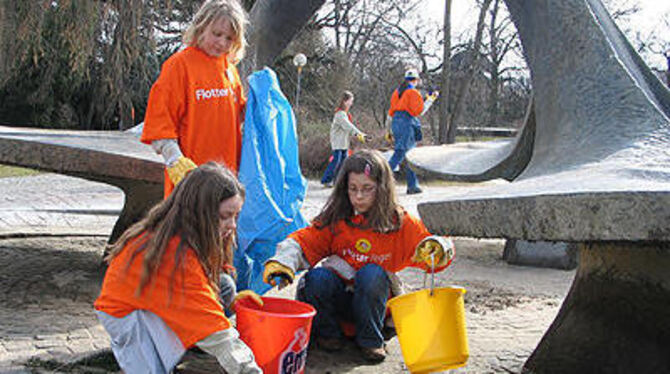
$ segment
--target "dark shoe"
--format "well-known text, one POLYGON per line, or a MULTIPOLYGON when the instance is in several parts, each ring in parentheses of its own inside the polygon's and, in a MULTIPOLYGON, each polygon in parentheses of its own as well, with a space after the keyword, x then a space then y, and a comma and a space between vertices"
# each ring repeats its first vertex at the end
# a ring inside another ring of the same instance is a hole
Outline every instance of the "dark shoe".
POLYGON ((407 190, 407 194, 409 195, 414 194, 418 194, 423 192, 421 188, 420 187, 417 187, 413 188, 408 188, 407 190))
POLYGON ((365 347, 361 347, 361 351, 364 359, 369 362, 379 363, 385 360, 386 356, 386 352, 384 347, 371 348, 365 347))
POLYGON ((334 186, 334 182, 331 181, 331 182, 322 183, 322 186, 325 188, 332 188, 334 186))
POLYGON ((338 338, 332 338, 319 337, 317 340, 317 346, 321 349, 330 352, 334 352, 342 350, 343 346, 343 341, 338 338))
POLYGON ((394 327, 388 326, 384 326, 382 329, 382 333, 383 339, 386 343, 388 341, 397 335, 396 329, 394 327))

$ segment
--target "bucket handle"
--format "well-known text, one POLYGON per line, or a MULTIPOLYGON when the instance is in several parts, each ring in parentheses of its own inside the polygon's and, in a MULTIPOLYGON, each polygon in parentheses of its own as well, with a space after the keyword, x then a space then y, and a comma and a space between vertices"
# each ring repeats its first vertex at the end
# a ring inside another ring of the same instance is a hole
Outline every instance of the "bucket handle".
MULTIPOLYGON (((434 252, 430 254, 431 258, 431 276, 430 291, 429 295, 432 296, 433 294, 434 288, 435 268, 435 256, 434 252)), ((424 272, 423 285, 424 290, 426 288, 427 272, 424 272)))

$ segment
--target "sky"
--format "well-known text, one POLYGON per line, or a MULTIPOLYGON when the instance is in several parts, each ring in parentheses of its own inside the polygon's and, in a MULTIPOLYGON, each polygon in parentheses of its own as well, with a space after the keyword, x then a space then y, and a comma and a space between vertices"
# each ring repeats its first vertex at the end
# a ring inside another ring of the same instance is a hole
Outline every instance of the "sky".
MULTIPOLYGON (((640 32, 642 36, 650 34, 654 30, 662 29, 662 16, 670 14, 670 1, 666 0, 628 0, 627 4, 633 4, 637 3, 641 8, 640 12, 633 15, 628 19, 620 21, 616 21, 618 25, 625 33, 636 32, 640 32)), ((470 29, 473 34, 478 12, 475 0, 452 0, 452 38, 463 33, 466 30, 470 29)), ((444 6, 445 0, 425 0, 427 5, 428 10, 427 14, 432 20, 441 24, 443 20, 444 6)), ((650 66, 658 68, 665 69, 666 65, 665 59, 659 55, 651 55, 647 54, 642 56, 650 66)), ((670 43, 670 29, 666 29, 665 38, 666 42, 670 43)))

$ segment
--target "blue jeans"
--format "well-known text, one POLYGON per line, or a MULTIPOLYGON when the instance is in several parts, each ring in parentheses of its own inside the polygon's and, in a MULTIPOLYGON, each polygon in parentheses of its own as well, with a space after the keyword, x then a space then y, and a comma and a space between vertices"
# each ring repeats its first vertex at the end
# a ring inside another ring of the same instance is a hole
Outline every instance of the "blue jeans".
POLYGON ((347 149, 338 149, 332 151, 332 160, 328 165, 326 170, 322 178, 321 183, 323 184, 331 182, 335 180, 343 162, 347 156, 347 149))
POLYGON ((305 276, 305 286, 298 294, 298 299, 314 306, 317 312, 313 322, 313 336, 328 338, 343 338, 343 333, 338 321, 343 320, 354 322, 356 330, 356 341, 359 346, 369 348, 377 348, 383 346, 384 339, 382 333, 385 317, 386 305, 390 292, 391 285, 386 272, 378 265, 369 263, 356 272, 354 284, 354 291, 350 292, 345 289, 345 283, 331 270, 321 267, 311 269, 305 276))
POLYGON ((418 180, 416 175, 405 160, 404 164, 403 162, 408 151, 407 149, 395 149, 393 154, 389 162, 391 169, 394 170, 399 164, 403 163, 406 173, 407 187, 409 191, 418 187, 418 180))

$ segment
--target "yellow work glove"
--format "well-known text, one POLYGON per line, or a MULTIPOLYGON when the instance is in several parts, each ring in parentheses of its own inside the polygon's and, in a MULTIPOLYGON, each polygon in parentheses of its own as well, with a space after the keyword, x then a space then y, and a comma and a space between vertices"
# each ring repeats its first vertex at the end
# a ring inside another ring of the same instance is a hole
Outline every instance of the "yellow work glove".
POLYGON ((180 156, 175 163, 167 168, 167 172, 170 179, 175 186, 183 179, 188 172, 198 167, 192 160, 184 156, 180 156))
POLYGON ((439 91, 434 91, 428 94, 427 93, 426 99, 428 100, 435 101, 439 96, 439 91))
POLYGON ((254 302, 260 306, 263 306, 264 303, 262 299, 258 294, 251 290, 244 290, 239 292, 238 292, 234 298, 232 303, 233 305, 238 301, 243 298, 250 297, 254 302))
POLYGON ((394 139, 391 131, 387 131, 387 132, 384 137, 384 138, 387 142, 392 144, 394 141, 394 139))
POLYGON ((356 135, 357 138, 361 143, 365 144, 366 142, 366 135, 362 133, 360 133, 356 135))
POLYGON ((270 261, 265 264, 263 276, 264 282, 273 286, 277 286, 281 289, 294 281, 294 272, 288 267, 276 261, 270 261))
POLYGON ((454 249, 453 242, 448 238, 440 236, 430 236, 423 239, 417 246, 414 254, 411 260, 416 263, 425 262, 427 266, 432 267, 432 266, 439 267, 446 265, 454 256, 454 249), (433 265, 432 261, 434 258, 435 264, 433 265))

